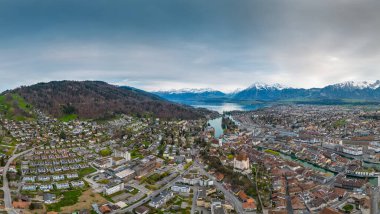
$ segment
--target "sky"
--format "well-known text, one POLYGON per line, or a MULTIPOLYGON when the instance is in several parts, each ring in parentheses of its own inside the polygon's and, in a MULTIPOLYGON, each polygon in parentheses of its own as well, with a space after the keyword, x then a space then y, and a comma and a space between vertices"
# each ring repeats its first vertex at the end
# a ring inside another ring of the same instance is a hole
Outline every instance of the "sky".
POLYGON ((32 0, 0 0, 0 91, 34 83, 56 80, 101 80, 114 84, 131 86, 150 91, 186 88, 212 88, 223 91, 231 91, 237 88, 244 88, 256 82, 279 83, 287 86, 309 88, 347 81, 373 81, 380 78, 380 1, 358 0, 320 0, 316 1, 302 0, 174 0, 53 0, 40 1, 32 0))

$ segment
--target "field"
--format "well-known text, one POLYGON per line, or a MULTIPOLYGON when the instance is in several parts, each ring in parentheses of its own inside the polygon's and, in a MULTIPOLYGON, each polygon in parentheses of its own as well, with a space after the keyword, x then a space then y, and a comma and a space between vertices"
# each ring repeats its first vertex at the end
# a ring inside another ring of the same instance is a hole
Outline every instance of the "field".
POLYGON ((80 197, 79 196, 78 202, 73 205, 69 206, 62 207, 61 210, 62 213, 71 213, 77 210, 86 209, 91 209, 91 204, 94 203, 106 203, 107 201, 100 195, 96 193, 93 193, 91 189, 84 191, 80 197))
POLYGON ((31 112, 31 105, 27 104, 23 98, 16 94, 9 94, 5 95, 0 95, 0 112, 4 114, 7 119, 10 119, 18 121, 22 121, 32 119, 34 118, 34 116, 31 112))
POLYGON ((79 177, 83 177, 94 172, 96 172, 96 169, 95 169, 91 167, 90 168, 86 168, 84 169, 78 170, 78 173, 79 177))
POLYGON ((58 119, 62 122, 67 122, 77 119, 78 116, 75 114, 67 114, 63 116, 58 119))
POLYGON ((71 190, 73 191, 69 191, 62 193, 63 197, 58 203, 50 204, 52 205, 47 205, 47 209, 50 211, 60 211, 62 207, 74 205, 78 203, 79 199, 79 198, 82 194, 82 191, 80 190, 71 190))
POLYGON ((268 149, 266 150, 265 151, 265 152, 276 156, 279 156, 281 154, 279 152, 271 150, 272 149, 268 149))

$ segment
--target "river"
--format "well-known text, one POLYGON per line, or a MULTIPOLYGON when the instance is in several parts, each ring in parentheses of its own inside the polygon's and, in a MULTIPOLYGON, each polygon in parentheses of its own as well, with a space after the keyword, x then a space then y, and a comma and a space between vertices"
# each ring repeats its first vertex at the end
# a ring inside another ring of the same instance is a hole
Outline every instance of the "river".
MULTIPOLYGON (((315 170, 332 175, 337 173, 334 173, 330 171, 315 165, 309 163, 305 161, 299 159, 295 157, 291 156, 281 153, 280 154, 280 155, 283 159, 295 161, 295 162, 299 163, 306 168, 309 168, 315 170)), ((377 186, 378 186, 378 178, 369 178, 369 181, 372 185, 377 186)), ((360 178, 358 179, 362 179, 364 178, 360 178)))

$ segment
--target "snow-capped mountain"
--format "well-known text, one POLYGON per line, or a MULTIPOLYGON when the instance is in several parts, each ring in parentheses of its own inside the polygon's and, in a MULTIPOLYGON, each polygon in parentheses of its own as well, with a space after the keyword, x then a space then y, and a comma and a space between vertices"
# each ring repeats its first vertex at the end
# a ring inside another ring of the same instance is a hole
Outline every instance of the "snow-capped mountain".
POLYGON ((329 85, 322 88, 316 88, 308 89, 287 87, 280 84, 269 84, 257 82, 253 84, 245 89, 235 91, 230 93, 226 93, 208 88, 200 89, 184 89, 167 91, 153 92, 157 95, 169 100, 186 103, 186 101, 228 101, 251 100, 273 101, 284 100, 304 99, 315 100, 329 100, 350 99, 372 101, 380 101, 380 80, 372 82, 366 82, 368 81, 358 82, 350 81, 329 85))
POLYGON ((372 89, 374 90, 380 87, 380 80, 377 80, 377 81, 370 83, 372 82, 363 81, 359 82, 351 81, 347 81, 345 82, 332 85, 333 86, 338 88, 353 89, 372 89))
POLYGON ((184 103, 188 102, 189 101, 202 101, 216 99, 221 99, 225 98, 226 94, 220 91, 214 90, 209 88, 195 89, 191 89, 185 88, 187 89, 181 89, 165 91, 161 91, 153 92, 155 94, 168 100, 184 103))
POLYGON ((283 85, 277 83, 273 84, 269 84, 258 82, 257 82, 253 84, 246 89, 250 89, 267 90, 281 90, 283 89, 290 88, 283 85))
POLYGON ((166 91, 157 91, 152 93, 159 93, 176 94, 193 93, 199 94, 200 93, 208 93, 217 92, 219 91, 209 88, 185 88, 181 89, 174 89, 166 91))

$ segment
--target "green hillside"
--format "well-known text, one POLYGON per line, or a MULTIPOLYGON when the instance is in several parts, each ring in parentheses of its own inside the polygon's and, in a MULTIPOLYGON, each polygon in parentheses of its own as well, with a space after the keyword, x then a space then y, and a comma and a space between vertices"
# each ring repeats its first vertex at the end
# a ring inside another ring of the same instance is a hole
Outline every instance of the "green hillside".
POLYGON ((24 99, 20 96, 16 94, 12 93, 1 95, 0 96, 0 114, 5 116, 5 118, 20 121, 29 120, 35 118, 34 114, 32 112, 32 107, 30 104, 26 103, 24 99))

